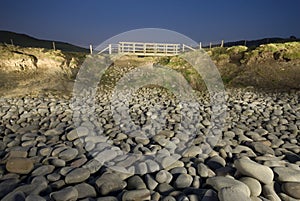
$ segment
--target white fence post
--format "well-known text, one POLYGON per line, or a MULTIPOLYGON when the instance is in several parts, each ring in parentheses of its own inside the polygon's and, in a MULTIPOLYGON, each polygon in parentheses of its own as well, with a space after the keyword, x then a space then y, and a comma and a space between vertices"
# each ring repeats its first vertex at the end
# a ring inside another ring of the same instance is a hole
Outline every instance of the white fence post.
POLYGON ((112 46, 113 45, 109 44, 109 54, 112 54, 112 46))
POLYGON ((90 54, 93 54, 93 48, 91 43, 89 47, 90 47, 90 54))
POLYGON ((56 48, 54 40, 52 43, 53 49, 55 52, 56 50, 56 48))
POLYGON ((202 49, 202 43, 200 41, 199 45, 199 49, 202 49))

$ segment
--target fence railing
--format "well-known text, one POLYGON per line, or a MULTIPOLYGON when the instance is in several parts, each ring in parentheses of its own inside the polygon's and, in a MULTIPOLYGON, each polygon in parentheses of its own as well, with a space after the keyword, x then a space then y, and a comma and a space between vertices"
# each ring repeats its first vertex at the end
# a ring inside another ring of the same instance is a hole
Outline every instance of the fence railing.
POLYGON ((179 54, 187 50, 191 50, 194 51, 195 49, 187 45, 183 44, 179 44, 159 43, 152 43, 132 42, 120 42, 117 44, 110 44, 105 48, 99 52, 97 53, 100 54, 105 52, 109 54, 115 53, 119 53, 128 55, 147 56, 174 56, 179 54))

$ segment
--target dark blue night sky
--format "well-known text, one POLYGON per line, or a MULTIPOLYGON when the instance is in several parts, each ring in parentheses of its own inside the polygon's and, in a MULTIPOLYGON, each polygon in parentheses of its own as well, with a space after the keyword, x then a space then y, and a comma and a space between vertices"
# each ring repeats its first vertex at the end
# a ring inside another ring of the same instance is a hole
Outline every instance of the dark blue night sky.
POLYGON ((267 37, 288 37, 292 35, 300 37, 300 0, 185 0, 118 0, 85 0, 53 0, 49 1, 35 0, 1 0, 0 25, 0 30, 5 30, 28 34, 37 38, 63 41, 78 45, 87 46, 91 43, 97 45, 109 38, 117 34, 134 29, 143 28, 161 28, 173 30, 183 34, 196 41, 205 43, 212 42, 218 42, 223 39, 226 41, 231 41, 247 39, 255 39, 267 37))

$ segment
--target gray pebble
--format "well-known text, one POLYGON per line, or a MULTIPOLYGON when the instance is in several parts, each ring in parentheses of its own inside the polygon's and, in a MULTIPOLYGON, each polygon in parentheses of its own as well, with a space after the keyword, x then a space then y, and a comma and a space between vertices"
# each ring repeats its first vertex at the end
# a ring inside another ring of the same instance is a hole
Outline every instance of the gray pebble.
POLYGON ((67 162, 68 161, 75 159, 78 154, 78 150, 74 148, 71 148, 67 149, 59 153, 59 158, 67 162))
POLYGON ((49 174, 53 172, 55 168, 55 166, 51 165, 44 165, 42 166, 41 166, 35 169, 31 174, 33 176, 43 176, 49 174))
POLYGON ((260 195, 262 191, 262 189, 261 185, 259 181, 253 178, 249 177, 243 177, 238 180, 244 183, 249 187, 251 194, 251 196, 255 196, 255 197, 260 195))
POLYGON ((72 170, 66 175, 65 180, 66 184, 69 184, 78 183, 82 182, 86 180, 90 177, 90 173, 88 169, 82 168, 76 168, 72 170))
POLYGON ((272 182, 274 177, 274 173, 273 172, 270 168, 257 163, 253 161, 247 157, 243 157, 245 158, 238 159, 234 161, 234 164, 238 171, 242 173, 243 175, 252 177, 266 184, 268 184, 272 182))
POLYGON ((31 195, 33 194, 29 195, 26 197, 25 201, 46 201, 46 199, 38 195, 31 195))
POLYGON ((182 189, 190 187, 193 181, 193 177, 188 174, 184 173, 182 173, 175 179, 174 183, 174 187, 178 189, 182 189))
POLYGON ((74 187, 67 187, 63 189, 58 191, 52 192, 50 195, 51 198, 56 201, 66 201, 77 200, 78 198, 78 192, 76 188, 74 187))
POLYGON ((213 188, 219 192, 222 188, 229 187, 236 187, 240 189, 245 195, 249 197, 250 195, 250 191, 247 185, 239 181, 229 177, 215 176, 217 177, 208 178, 206 182, 208 184, 213 187, 213 188))
POLYGON ((218 196, 220 200, 221 201, 231 201, 236 200, 251 201, 250 197, 246 195, 243 191, 239 190, 239 188, 237 187, 224 187, 219 191, 218 196))
POLYGON ((147 189, 138 189, 140 190, 135 190, 125 191, 122 197, 122 201, 126 201, 139 200, 150 200, 151 196, 150 195, 150 191, 147 189))
POLYGON ((146 189, 146 185, 140 176, 136 175, 132 177, 130 177, 127 181, 127 189, 130 190, 145 189, 146 189))
POLYGON ((153 190, 157 187, 158 183, 150 174, 146 174, 145 177, 145 182, 147 186, 148 189, 153 190))
POLYGON ((275 169, 274 167, 274 172, 278 175, 277 180, 281 182, 299 182, 300 180, 300 170, 296 170, 291 168, 285 167, 276 167, 275 169))
POLYGON ((78 184, 74 186, 78 192, 78 197, 79 199, 91 197, 96 197, 97 195, 95 188, 89 184, 85 183, 82 183, 78 184))
POLYGON ((111 173, 105 173, 97 179, 95 183, 96 183, 97 188, 101 195, 106 195, 112 192, 118 191, 124 189, 127 184, 123 180, 122 181, 118 175, 111 173))

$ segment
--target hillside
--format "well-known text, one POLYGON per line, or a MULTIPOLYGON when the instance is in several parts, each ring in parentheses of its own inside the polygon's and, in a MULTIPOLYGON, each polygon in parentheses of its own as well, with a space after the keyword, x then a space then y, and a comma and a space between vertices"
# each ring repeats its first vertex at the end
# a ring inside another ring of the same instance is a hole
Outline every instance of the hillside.
MULTIPOLYGON (((52 41, 46 40, 37 39, 33 37, 23 34, 16 33, 7 31, 0 31, 0 43, 12 44, 11 43, 11 39, 13 40, 13 44, 22 47, 32 47, 49 49, 53 49, 52 41)), ((55 43, 56 49, 63 51, 70 52, 88 52, 88 50, 84 48, 73 45, 68 43, 56 41, 54 41, 55 43)))
MULTIPOLYGON (((256 48, 249 48, 245 46, 221 47, 216 47, 211 49, 207 49, 206 51, 218 68, 224 83, 226 87, 252 87, 265 90, 269 89, 274 90, 281 90, 300 89, 300 42, 288 42, 286 43, 273 43, 262 45, 256 48)), ((192 83, 193 87, 197 89, 205 87, 205 85, 201 79, 201 77, 184 61, 176 56, 172 58, 162 58, 161 63, 177 70, 186 75, 186 78, 192 83)))
MULTIPOLYGON (((277 37, 267 38, 252 40, 243 40, 235 41, 225 42, 223 46, 226 47, 241 46, 245 46, 251 48, 255 48, 261 46, 259 45, 263 45, 273 43, 279 43, 296 42, 300 42, 300 39, 295 37, 296 36, 291 36, 288 38, 281 38, 277 37)), ((220 47, 221 44, 213 44, 212 47, 220 47)), ((204 48, 209 48, 209 46, 205 46, 204 48)))
MULTIPOLYGON (((206 50, 208 54, 216 65, 222 77, 225 87, 230 88, 239 88, 250 87, 261 90, 282 90, 287 91, 300 89, 300 42, 289 42, 287 43, 278 43, 262 45, 256 48, 249 48, 244 46, 222 47, 218 47, 206 50)), ((72 87, 78 71, 87 56, 86 53, 67 52, 42 48, 31 48, 19 47, 8 45, 0 45, 0 96, 12 96, 33 93, 43 93, 48 91, 65 94, 72 92, 72 87)), ((124 56, 116 61, 108 70, 105 74, 103 78, 111 90, 121 77, 132 69, 141 66, 148 64, 158 64, 166 66, 180 72, 195 90, 206 90, 205 85, 201 78, 190 65, 178 56, 174 57, 148 57, 124 56)))

